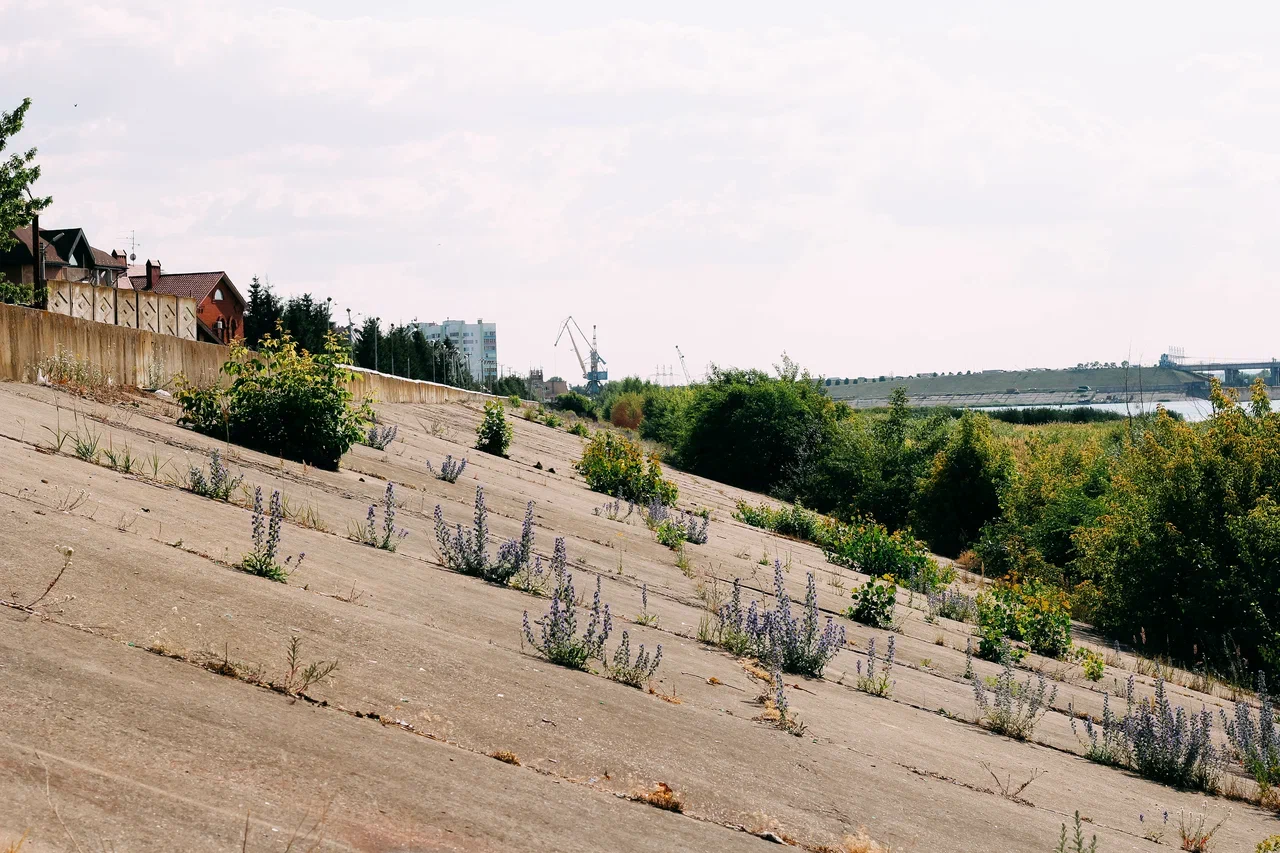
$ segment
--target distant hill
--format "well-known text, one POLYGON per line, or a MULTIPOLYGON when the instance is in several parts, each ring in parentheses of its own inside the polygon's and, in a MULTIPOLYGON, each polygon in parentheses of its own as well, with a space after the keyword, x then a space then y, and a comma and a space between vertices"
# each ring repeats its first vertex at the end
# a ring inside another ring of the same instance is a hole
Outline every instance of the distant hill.
POLYGON ((1028 371, 997 371, 959 375, 945 375, 909 378, 873 379, 830 386, 825 388, 833 399, 856 400, 887 399, 893 388, 903 386, 911 397, 969 395, 1004 395, 1012 393, 1055 393, 1072 392, 1087 385, 1092 393, 1112 393, 1130 391, 1163 389, 1174 390, 1188 384, 1203 381, 1196 374, 1176 369, 1145 367, 1139 372, 1138 368, 1113 368, 1028 371))

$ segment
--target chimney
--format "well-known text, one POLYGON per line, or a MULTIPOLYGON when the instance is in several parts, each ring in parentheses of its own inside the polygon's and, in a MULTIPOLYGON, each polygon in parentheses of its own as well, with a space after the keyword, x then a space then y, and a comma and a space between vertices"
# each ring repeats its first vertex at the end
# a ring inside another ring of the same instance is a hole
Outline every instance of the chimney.
POLYGON ((161 268, 158 260, 154 264, 148 259, 146 263, 146 289, 154 291, 158 285, 159 278, 161 274, 161 268))

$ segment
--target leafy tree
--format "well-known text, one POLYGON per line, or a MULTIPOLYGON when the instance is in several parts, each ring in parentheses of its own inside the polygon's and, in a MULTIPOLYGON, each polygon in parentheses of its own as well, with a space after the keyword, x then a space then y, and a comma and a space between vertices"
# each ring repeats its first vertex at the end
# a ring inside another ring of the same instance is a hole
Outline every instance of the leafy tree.
POLYGON ((640 433, 642 438, 664 444, 670 448, 679 448, 687 431, 687 411, 694 394, 692 389, 684 387, 661 387, 655 386, 644 393, 643 418, 640 424, 640 433))
POLYGON ((31 305, 34 297, 32 286, 8 281, 4 274, 0 272, 0 304, 31 305))
POLYGON ((921 484, 917 497, 914 516, 918 528, 932 549, 945 555, 955 556, 976 538, 983 525, 1000 515, 1000 496, 1013 474, 1013 461, 1008 447, 998 442, 992 433, 990 419, 983 414, 967 410, 962 416, 943 450, 934 457, 929 473, 921 484))
MULTIPOLYGON (((51 203, 51 197, 36 197, 30 189, 40 176, 40 167, 34 163, 37 150, 33 147, 24 152, 15 152, 0 161, 0 251, 10 249, 16 242, 12 234, 12 230, 30 224, 33 218, 51 203)), ((31 104, 31 98, 26 98, 12 113, 0 113, 0 152, 4 151, 10 140, 22 130, 25 116, 31 104)))
POLYGON ((594 420, 596 416, 595 404, 586 395, 571 391, 564 394, 558 395, 550 404, 553 409, 573 412, 581 417, 587 417, 594 420))
POLYGON ((1219 652, 1227 635, 1247 660, 1280 673, 1280 415, 1270 411, 1265 388, 1255 381, 1251 405, 1246 410, 1215 380, 1212 386, 1213 415, 1203 424, 1184 424, 1161 412, 1146 430, 1124 440, 1103 510, 1095 523, 1076 532, 1076 542, 1082 553, 1079 563, 1098 583, 1101 599, 1097 612, 1099 625, 1126 638, 1142 633, 1149 645, 1187 659, 1219 652))
POLYGON ((697 387, 688 408, 688 427, 678 451, 679 462, 689 471, 723 482, 758 491, 767 491, 800 474, 820 454, 827 425, 849 415, 849 408, 834 403, 822 390, 820 381, 792 369, 788 362, 777 378, 761 371, 713 368, 707 383, 697 387))

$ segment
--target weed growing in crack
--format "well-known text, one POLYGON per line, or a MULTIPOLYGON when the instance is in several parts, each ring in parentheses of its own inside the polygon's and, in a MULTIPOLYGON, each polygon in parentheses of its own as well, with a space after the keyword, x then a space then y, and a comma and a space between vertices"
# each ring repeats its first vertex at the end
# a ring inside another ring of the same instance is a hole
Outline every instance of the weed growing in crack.
POLYGON ((848 608, 845 615, 852 620, 879 629, 890 629, 894 627, 894 620, 897 588, 888 575, 882 581, 872 578, 853 592, 854 604, 848 608))
POLYGON ((585 670, 589 661, 594 658, 603 661, 603 646, 611 631, 612 621, 609 606, 601 603, 601 580, 598 576, 589 622, 583 635, 578 637, 575 607, 575 596, 571 572, 565 570, 558 579, 556 588, 552 594, 549 612, 535 623, 540 626, 540 640, 534 635, 527 610, 523 616, 523 638, 539 653, 550 662, 571 668, 585 670))
POLYGON ((1266 799, 1269 791, 1280 785, 1280 730, 1276 723, 1276 712, 1272 697, 1268 693, 1264 673, 1259 673, 1257 677, 1258 712, 1256 720, 1252 708, 1245 698, 1237 699, 1234 710, 1234 719, 1228 718, 1225 710, 1220 712, 1227 737, 1236 756, 1255 780, 1259 788, 1260 797, 1266 799))
POLYGON ((305 554, 299 554, 297 563, 292 565, 292 557, 287 558, 282 566, 278 561, 281 525, 283 517, 280 492, 274 490, 270 499, 269 514, 264 513, 261 487, 256 487, 252 516, 252 534, 253 550, 244 556, 238 567, 247 573, 285 584, 291 571, 301 566, 305 554))
POLYGON ((1225 817, 1210 829, 1206 829, 1207 823, 1207 816, 1203 814, 1193 815, 1187 813, 1179 812, 1179 833, 1181 841, 1181 849, 1193 853, 1208 853, 1211 849, 1212 838, 1225 823, 1229 816, 1225 817))
POLYGON ((100 433, 95 433, 86 421, 84 435, 80 433, 79 429, 71 436, 73 444, 73 452, 76 457, 84 461, 96 463, 99 455, 99 448, 101 437, 100 433))
POLYGON ((1015 682, 1012 665, 1006 660, 1001 672, 995 679, 994 700, 988 699, 986 687, 974 676, 972 683, 980 721, 993 732, 1019 740, 1026 740, 1031 737, 1038 722, 1047 713, 1057 694, 1056 685, 1050 690, 1043 674, 1036 674, 1037 684, 1033 689, 1031 674, 1021 686, 1015 682))
POLYGON ((800 738, 806 732, 807 726, 791 713, 786 693, 783 674, 779 668, 775 667, 769 674, 748 670, 749 676, 765 681, 765 689, 756 700, 765 707, 763 712, 756 720, 771 723, 780 730, 800 738))
POLYGON ((867 664, 864 674, 861 660, 856 663, 857 676, 856 685, 859 691, 887 699, 895 682, 891 681, 891 673, 895 658, 895 636, 891 634, 888 638, 886 654, 882 661, 878 656, 874 637, 868 641, 867 664))
POLYGON ((965 670, 963 676, 966 680, 972 680, 975 676, 975 672, 972 665, 973 657, 973 646, 972 637, 968 637, 966 641, 965 658, 965 670))
POLYGON ((1172 786, 1212 792, 1216 791, 1221 773, 1221 756, 1211 739, 1212 717, 1205 707, 1198 713, 1187 713, 1180 705, 1175 711, 1168 700, 1163 679, 1156 679, 1154 703, 1139 703, 1136 712, 1127 719, 1125 728, 1132 746, 1133 768, 1139 775, 1172 786))
POLYGON ((962 592, 945 589, 939 592, 931 592, 927 594, 927 602, 929 614, 926 621, 934 621, 940 617, 962 622, 976 622, 977 610, 974 598, 962 592))
POLYGON ((1087 716, 1083 721, 1084 738, 1079 735, 1073 705, 1068 706, 1072 729, 1085 748, 1085 756, 1091 760, 1104 765, 1128 767, 1132 760, 1132 745, 1127 731, 1128 721, 1132 718, 1134 690, 1134 676, 1130 674, 1126 694, 1128 706, 1125 716, 1118 718, 1110 708, 1110 693, 1104 693, 1103 710, 1100 721, 1097 725, 1087 716))
MULTIPOLYGON (((543 581, 543 574, 540 559, 533 559, 534 529, 534 504, 531 500, 527 505, 520 538, 507 541, 499 548, 496 560, 490 560, 488 549, 489 536, 483 486, 477 486, 473 529, 465 532, 460 523, 452 532, 444 521, 442 507, 438 504, 435 509, 435 525, 440 554, 446 566, 462 573, 480 577, 492 583, 509 585, 532 592, 540 591, 543 581)), ((563 539, 557 539, 557 552, 563 552, 563 539)))
POLYGON ((105 458, 107 467, 125 474, 129 474, 140 468, 140 460, 134 456, 127 443, 122 450, 116 450, 113 445, 103 450, 101 455, 105 458))
POLYGON ((673 550, 679 550, 685 541, 685 529, 675 521, 668 518, 653 528, 657 542, 673 550))
POLYGON ((684 540, 691 544, 698 545, 704 544, 708 541, 709 512, 704 514, 680 511, 680 518, 678 522, 682 529, 684 540))
POLYGON ((1085 842, 1082 826, 1082 820, 1077 810, 1074 815, 1074 835, 1069 837, 1067 824, 1062 824, 1060 840, 1053 853, 1097 853, 1097 839, 1095 834, 1089 844, 1085 842))
POLYGON ((488 753, 489 757, 517 767, 522 765, 515 753, 507 750, 497 750, 492 752, 488 753))
POLYGON ((439 479, 449 483, 456 483, 459 478, 465 469, 467 464, 466 457, 460 460, 456 460, 450 455, 446 455, 445 459, 442 463, 439 472, 436 472, 429 461, 426 463, 428 471, 439 479))
POLYGON ((383 521, 380 530, 376 522, 376 503, 369 506, 365 522, 362 526, 350 525, 348 538, 366 545, 391 552, 395 552, 399 544, 408 534, 408 530, 395 528, 396 505, 393 482, 388 482, 382 502, 383 521))
MULTIPOLYGON (((1168 700, 1163 679, 1156 680, 1154 701, 1135 702, 1134 678, 1131 674, 1126 687, 1126 714, 1119 718, 1110 710, 1110 696, 1105 694, 1102 720, 1096 724, 1090 719, 1083 720, 1085 756, 1099 763, 1130 768, 1143 777, 1175 787, 1215 793, 1221 774, 1223 756, 1211 740, 1212 718, 1206 708, 1197 713, 1189 713, 1182 707, 1174 708, 1168 700)), ((1072 712, 1073 732, 1078 727, 1072 712)))
POLYGON ((622 500, 615 498, 612 502, 607 502, 599 507, 593 508, 593 515, 597 517, 603 517, 611 521, 625 523, 637 509, 637 505, 631 501, 626 501, 626 513, 622 512, 622 500))
POLYGON ((659 619, 656 615, 650 614, 647 607, 648 599, 647 588, 647 584, 642 584, 642 612, 632 620, 637 624, 648 627, 657 627, 659 619))
POLYGON ((610 662, 605 662, 607 675, 610 679, 639 689, 650 681, 661 663, 663 646, 659 643, 651 657, 643 644, 639 646, 633 662, 631 655, 629 633, 624 629, 620 643, 610 662))
POLYGON ((286 656, 287 670, 282 683, 272 685, 290 696, 302 696, 309 687, 322 681, 338 669, 338 661, 317 661, 305 664, 302 661, 300 652, 302 641, 297 635, 291 636, 286 656))
POLYGON ((202 469, 194 466, 189 467, 187 478, 187 488, 197 495, 226 502, 239 487, 244 478, 242 476, 232 477, 226 465, 222 462, 221 453, 217 448, 210 453, 209 473, 207 477, 202 469))
POLYGON ((775 608, 761 611, 754 600, 745 615, 741 608, 740 581, 736 580, 730 603, 721 608, 719 633, 723 645, 736 654, 749 654, 771 665, 775 664, 784 672, 820 677, 826 665, 845 643, 845 628, 836 625, 831 617, 827 617, 824 627, 820 625, 815 576, 808 573, 803 617, 792 616, 790 596, 786 592, 781 562, 775 560, 775 608))
POLYGON ((398 433, 398 426, 393 425, 387 426, 379 426, 375 424, 370 426, 364 435, 360 438, 360 443, 376 450, 383 451, 396 440, 398 433))

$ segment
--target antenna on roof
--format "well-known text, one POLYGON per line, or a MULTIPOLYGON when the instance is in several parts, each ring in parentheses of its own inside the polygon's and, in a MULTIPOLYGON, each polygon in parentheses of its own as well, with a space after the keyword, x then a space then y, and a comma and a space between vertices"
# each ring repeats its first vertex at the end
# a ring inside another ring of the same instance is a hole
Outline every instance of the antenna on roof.
POLYGON ((140 245, 136 240, 136 231, 131 230, 128 236, 120 239, 129 247, 128 258, 129 261, 137 261, 136 250, 140 245))

